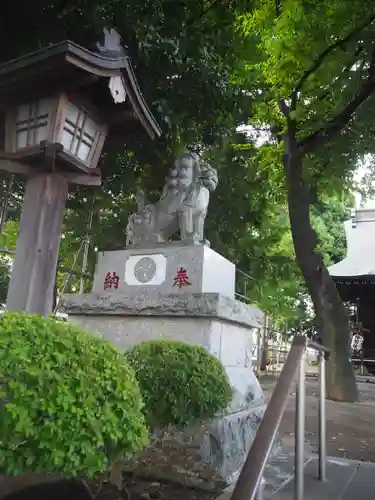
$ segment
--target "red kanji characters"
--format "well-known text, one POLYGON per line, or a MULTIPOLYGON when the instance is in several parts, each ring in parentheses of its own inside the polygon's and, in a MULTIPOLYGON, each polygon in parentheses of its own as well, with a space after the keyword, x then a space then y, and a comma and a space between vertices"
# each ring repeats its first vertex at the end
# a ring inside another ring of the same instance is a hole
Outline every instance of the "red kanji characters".
POLYGON ((119 278, 116 274, 115 272, 107 272, 104 281, 104 290, 110 289, 115 288, 113 289, 118 289, 119 283, 119 278))
POLYGON ((173 287, 177 286, 180 289, 185 286, 187 285, 191 285, 191 284, 188 279, 187 269, 180 267, 177 271, 177 273, 174 279, 173 287))

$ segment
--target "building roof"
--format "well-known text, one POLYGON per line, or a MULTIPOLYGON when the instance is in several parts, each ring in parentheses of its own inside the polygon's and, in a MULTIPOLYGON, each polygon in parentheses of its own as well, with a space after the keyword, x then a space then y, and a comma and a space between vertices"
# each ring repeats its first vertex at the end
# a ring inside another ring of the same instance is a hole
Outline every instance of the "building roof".
POLYGON ((369 279, 375 276, 375 208, 360 208, 352 211, 351 219, 344 223, 347 242, 347 255, 342 261, 329 267, 328 270, 330 274, 335 280, 362 279, 369 279))
POLYGON ((49 93, 61 91, 78 90, 89 97, 100 108, 106 112, 106 121, 112 130, 112 134, 120 136, 132 132, 132 126, 129 122, 139 122, 151 138, 159 137, 162 132, 146 103, 137 82, 131 62, 121 45, 121 39, 115 30, 104 30, 105 40, 103 45, 97 44, 98 52, 92 52, 70 41, 66 41, 46 47, 38 51, 0 65, 0 108, 9 107, 14 102, 18 103, 22 99, 37 99, 49 93), (120 76, 126 92, 126 98, 124 102, 118 103, 111 99, 108 83, 110 78, 120 76))

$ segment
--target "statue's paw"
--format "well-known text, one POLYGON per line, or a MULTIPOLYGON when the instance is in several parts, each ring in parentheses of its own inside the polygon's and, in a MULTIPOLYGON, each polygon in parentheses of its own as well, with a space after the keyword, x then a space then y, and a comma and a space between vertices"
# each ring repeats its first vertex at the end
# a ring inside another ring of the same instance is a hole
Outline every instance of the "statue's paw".
POLYGON ((212 246, 211 245, 209 240, 205 239, 201 241, 202 244, 208 247, 212 246))

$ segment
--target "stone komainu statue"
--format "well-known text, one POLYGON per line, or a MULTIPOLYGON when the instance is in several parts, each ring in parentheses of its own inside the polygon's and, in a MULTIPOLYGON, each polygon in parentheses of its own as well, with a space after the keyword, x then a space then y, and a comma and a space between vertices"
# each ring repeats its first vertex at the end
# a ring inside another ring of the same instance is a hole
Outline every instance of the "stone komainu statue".
POLYGON ((217 171, 208 164, 198 155, 194 153, 186 153, 176 158, 174 165, 169 171, 161 197, 155 204, 148 203, 144 192, 139 190, 136 196, 139 211, 130 215, 127 227, 127 244, 147 244, 167 242, 179 229, 181 240, 196 243, 200 242, 208 244, 204 239, 204 223, 209 203, 210 193, 216 189, 218 181, 217 171))

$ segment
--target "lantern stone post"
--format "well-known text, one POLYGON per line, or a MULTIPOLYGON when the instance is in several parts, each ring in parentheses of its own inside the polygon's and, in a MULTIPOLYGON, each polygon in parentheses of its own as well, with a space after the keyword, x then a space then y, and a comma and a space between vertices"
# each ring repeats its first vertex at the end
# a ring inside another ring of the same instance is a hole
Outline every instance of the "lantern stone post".
POLYGON ((161 131, 145 102, 137 83, 131 63, 121 44, 121 38, 115 30, 104 30, 104 45, 98 45, 98 52, 92 52, 74 43, 67 41, 46 48, 0 66, 0 111, 4 126, 0 128, 0 169, 26 177, 24 198, 15 258, 7 299, 7 310, 50 315, 53 305, 53 292, 65 206, 70 184, 100 186, 102 172, 97 166, 105 143, 109 139, 123 145, 134 135, 146 132, 149 138, 153 139, 161 135, 161 131))

